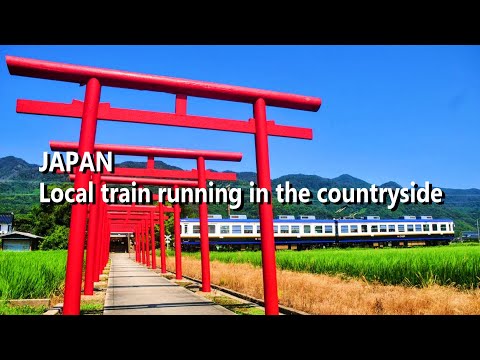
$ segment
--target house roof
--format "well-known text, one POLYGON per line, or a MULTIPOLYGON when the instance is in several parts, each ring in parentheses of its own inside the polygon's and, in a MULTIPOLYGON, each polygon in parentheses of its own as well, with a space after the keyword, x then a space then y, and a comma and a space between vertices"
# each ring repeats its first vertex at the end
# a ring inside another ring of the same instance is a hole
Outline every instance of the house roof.
POLYGON ((13 214, 0 214, 0 224, 12 224, 13 220, 13 214))
POLYGON ((21 236, 34 239, 43 239, 43 237, 35 235, 30 233, 15 231, 12 232, 1 235, 0 234, 0 238, 6 238, 10 237, 21 236))

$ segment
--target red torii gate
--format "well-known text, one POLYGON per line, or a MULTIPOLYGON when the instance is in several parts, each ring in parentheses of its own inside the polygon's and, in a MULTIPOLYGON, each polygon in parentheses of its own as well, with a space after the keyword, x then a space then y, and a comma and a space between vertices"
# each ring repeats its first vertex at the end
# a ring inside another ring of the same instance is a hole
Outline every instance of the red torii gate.
MULTIPOLYGON (((85 277, 84 295, 93 295, 94 282, 99 281, 100 269, 97 265, 98 260, 95 260, 95 265, 93 275, 89 264, 92 260, 95 247, 95 238, 99 236, 95 230, 97 226, 97 218, 103 216, 103 212, 96 215, 99 204, 90 204, 87 249, 91 249, 87 254, 85 277), (89 253, 93 255, 88 256, 89 253)), ((195 168, 189 171, 183 170, 154 169, 154 156, 148 156, 147 164, 147 168, 138 169, 136 168, 127 168, 115 167, 115 173, 112 175, 127 176, 145 176, 157 178, 199 179, 199 173, 195 168)), ((214 172, 209 170, 205 170, 205 178, 209 180, 232 181, 236 181, 236 173, 230 173, 214 172)), ((77 150, 78 147, 76 143, 70 142, 51 141, 50 143, 52 150, 64 151, 71 150, 77 150)), ((165 244, 161 241, 161 272, 166 274, 165 244)), ((99 190, 101 183, 100 178, 100 174, 93 174, 92 177, 96 186, 96 198, 99 199, 99 190)), ((168 154, 164 151, 175 150, 184 151, 181 149, 173 149, 161 148, 161 152, 168 154)), ((160 228, 161 234, 164 234, 164 223, 160 221, 160 228)), ((153 194, 153 200, 158 200, 158 194, 153 194)), ((95 149, 104 146, 96 144, 95 149)), ((181 271, 179 271, 177 276, 182 277, 181 271)), ((104 170, 106 174, 110 174, 108 171, 104 170)), ((64 172, 56 170, 60 174, 64 172)), ((122 148, 126 151, 129 149, 122 148)))
MULTIPOLYGON (((206 188, 207 175, 211 178, 227 181, 236 181, 236 173, 217 173, 206 170, 205 164, 205 160, 231 161, 240 161, 242 158, 242 153, 234 152, 203 150, 181 149, 154 147, 121 145, 101 144, 96 144, 93 151, 100 152, 111 152, 116 155, 148 156, 147 169, 132 168, 125 168, 117 169, 110 175, 102 175, 101 178, 104 182, 114 183, 118 184, 119 175, 123 174, 136 177, 131 180, 141 184, 154 184, 145 182, 145 178, 137 178, 137 176, 147 176, 164 177, 161 175, 169 175, 168 171, 154 169, 154 157, 179 158, 196 159, 197 165, 196 172, 186 172, 185 177, 189 178, 192 174, 196 174, 199 188, 206 188), (113 177, 117 177, 117 181, 107 181, 113 177)), ((211 292, 210 279, 209 242, 208 237, 208 210, 207 203, 202 201, 199 205, 200 235, 201 264, 202 278, 202 292, 211 292)), ((71 142, 50 141, 51 150, 64 151, 78 150, 78 144, 71 142)), ((173 175, 179 178, 184 178, 182 171, 175 171, 173 175)), ((176 275, 178 280, 182 278, 181 267, 178 267, 179 273, 176 275)), ((176 254, 181 251, 181 241, 178 251, 176 245, 176 254)), ((181 257, 177 262, 181 265, 181 257)), ((151 263, 156 263, 154 258, 151 263)))
MULTIPOLYGON (((312 140, 312 129, 278 125, 266 119, 266 105, 271 106, 317 112, 321 105, 320 98, 207 82, 76 65, 10 56, 5 57, 10 74, 15 75, 86 84, 85 102, 74 101, 70 104, 24 100, 17 100, 17 112, 35 114, 82 118, 78 153, 81 158, 85 152, 92 153, 95 141, 97 119, 197 128, 236 132, 250 133, 255 135, 257 174, 257 186, 271 192, 271 186, 268 143, 268 136, 280 136, 312 140), (111 108, 109 103, 100 104, 100 96, 101 86, 105 86, 170 93, 176 95, 175 113, 167 113, 115 108, 111 108), (244 121, 186 115, 187 96, 248 103, 253 105, 254 118, 244 121)), ((278 315, 278 301, 272 204, 267 202, 259 205, 265 308, 267 315, 278 315)), ((68 248, 67 266, 73 262, 77 268, 82 261, 83 249, 82 235, 86 226, 87 208, 82 204, 74 204, 72 208, 71 229, 68 248)), ((65 297, 76 299, 64 305, 64 314, 79 314, 80 298, 78 291, 82 280, 77 274, 71 274, 66 280, 65 297)), ((87 187, 90 176, 89 171, 79 175, 74 184, 75 189, 87 187)))
POLYGON ((147 219, 147 213, 142 216, 136 217, 136 219, 129 219, 130 222, 125 223, 124 216, 116 218, 108 217, 111 227, 111 232, 115 232, 114 228, 118 233, 122 230, 135 233, 135 241, 136 261, 148 265, 146 260, 150 258, 145 255, 144 247, 145 247, 146 234, 148 234, 148 229, 146 229, 145 223, 147 219), (127 225, 129 224, 135 226, 134 230, 127 225), (140 241, 141 245, 142 249, 140 249, 140 241), (141 250, 142 254, 140 255, 141 250), (138 228, 140 225, 140 229, 138 228))
MULTIPOLYGON (((190 180, 168 179, 140 178, 142 177, 130 177, 109 175, 105 175, 101 177, 102 183, 111 184, 131 184, 135 182, 140 185, 174 186, 174 188, 183 187, 197 187, 199 182, 190 180)), ((181 279, 182 275, 181 266, 181 251, 180 228, 180 205, 177 203, 173 204, 174 220, 175 220, 174 225, 176 268, 177 279, 181 279)), ((69 176, 71 180, 76 180, 81 173, 76 174, 70 174, 69 176)))
MULTIPOLYGON (((101 223, 108 228, 109 224, 96 219, 100 217, 103 221, 105 211, 105 205, 99 196, 100 186, 106 183, 99 172, 93 174, 94 183, 96 186, 95 190, 97 194, 96 197, 98 201, 94 204, 90 204, 90 218, 88 230, 87 250, 85 276, 84 295, 93 295, 94 282, 99 281, 99 276, 108 261, 109 246, 108 239, 105 239, 107 230, 102 232, 99 224, 101 223), (99 203, 101 208, 99 212, 95 212, 97 207, 99 203), (97 250, 98 245, 102 246, 97 250)), ((184 186, 189 186, 197 184, 196 182, 190 182, 181 180, 174 183, 184 186)), ((65 143, 59 142, 52 142, 54 146, 65 146, 65 143)), ((152 265, 156 265, 156 258, 152 257, 152 265)), ((159 211, 163 212, 165 207, 159 205, 159 211)), ((71 180, 75 180, 75 175, 70 175, 71 180)), ((153 169, 153 158, 149 160, 153 169)), ((162 263, 165 263, 164 254, 162 256, 162 263)), ((171 208, 167 207, 164 211, 171 211, 171 208)), ((163 170, 147 169, 156 172, 163 170)), ((179 218, 181 212, 177 211, 177 217, 179 218)), ((163 221, 160 226, 164 232, 163 221)), ((134 169, 140 171, 145 169, 134 169)), ((150 266, 149 259, 147 266, 150 266)), ((165 250, 163 246, 161 250, 165 250)), ((56 172, 61 174, 61 171, 56 172)), ((119 182, 123 184, 125 182, 119 182)), ((168 182, 164 184, 170 184, 168 182)), ((179 223, 179 219, 176 221, 179 223)))
POLYGON ((108 216, 111 227, 111 232, 121 232, 122 229, 126 232, 133 232, 135 235, 135 243, 136 261, 144 264, 148 266, 146 260, 149 258, 145 255, 144 251, 146 236, 148 233, 148 229, 146 229, 145 223, 148 218, 147 213, 142 216, 136 217, 136 219, 129 219, 126 223, 127 225, 125 226, 125 219, 122 217, 117 218, 108 216), (129 227, 128 224, 132 225, 136 228, 129 227), (140 242, 142 248, 140 248, 140 242))
MULTIPOLYGON (((138 206, 142 209, 137 209, 137 206, 131 206, 127 209, 121 211, 115 210, 119 208, 111 205, 108 208, 108 218, 110 221, 116 219, 125 221, 142 219, 146 220, 150 220, 150 234, 152 245, 152 260, 151 265, 152 269, 156 269, 155 239, 154 232, 154 217, 158 215, 158 223, 161 229, 163 221, 168 219, 168 217, 160 215, 161 210, 158 209, 163 208, 164 211, 173 211, 173 208, 164 206, 160 202, 157 206, 138 206)), ((164 233, 160 230, 159 242, 161 245, 164 240, 164 233)), ((150 265, 148 260, 146 266, 150 265)), ((161 256, 165 256, 164 252, 161 256)), ((138 253, 137 258, 138 260, 138 253)))
MULTIPOLYGON (((166 261, 165 238, 165 232, 164 220, 168 219, 168 217, 164 216, 164 212, 172 212, 175 210, 171 207, 168 207, 159 202, 158 205, 158 214, 156 212, 155 215, 158 215, 159 220, 159 236, 161 263, 161 272, 166 274, 166 261)), ((118 211, 123 213, 127 212, 127 214, 133 212, 141 212, 144 206, 113 205, 109 205, 109 210, 111 215, 113 211, 118 211)), ((139 261, 138 253, 136 259, 138 263, 139 261)), ((174 219, 175 223, 179 221, 174 219)), ((139 251, 137 247, 135 251, 139 251)))
MULTIPOLYGON (((128 218, 129 221, 133 221, 137 220, 144 223, 145 227, 145 231, 147 235, 147 245, 148 243, 148 234, 150 231, 150 241, 152 244, 152 262, 149 261, 150 257, 150 250, 149 248, 145 251, 147 252, 145 264, 149 267, 151 263, 152 269, 156 268, 156 267, 153 261, 155 255, 154 254, 155 250, 154 243, 155 239, 153 235, 154 235, 154 221, 153 217, 151 213, 146 213, 144 214, 135 216, 132 218, 128 218), (149 223, 148 219, 150 221, 150 225, 149 223)), ((121 225, 121 221, 122 222, 126 221, 125 215, 114 215, 108 214, 107 218, 111 225, 116 224, 121 225)), ((136 246, 136 256, 137 262, 139 257, 139 250, 140 250, 138 246, 136 246)), ((113 229, 110 231, 113 232, 113 229)))

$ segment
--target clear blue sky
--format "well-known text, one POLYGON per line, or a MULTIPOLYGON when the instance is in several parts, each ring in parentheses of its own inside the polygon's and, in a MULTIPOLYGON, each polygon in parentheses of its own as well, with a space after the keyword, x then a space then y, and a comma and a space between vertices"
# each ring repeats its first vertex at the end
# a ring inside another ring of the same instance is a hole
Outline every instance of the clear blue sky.
MULTIPOLYGON (((209 81, 321 97, 323 104, 318 112, 308 112, 268 107, 267 116, 278 123, 313 128, 313 141, 270 137, 271 177, 297 173, 314 174, 328 178, 348 174, 378 185, 392 179, 407 188, 412 180, 421 184, 428 179, 434 186, 453 188, 480 188, 480 46, 103 46, 0 46, 0 116, 1 122, 0 157, 13 155, 39 165, 42 160, 42 152, 49 150, 48 140, 78 141, 80 120, 15 113, 15 102, 17 98, 64 102, 83 98, 85 88, 74 84, 14 76, 9 75, 5 62, 5 54, 62 62, 209 81)), ((252 135, 182 128, 101 121, 97 133, 97 142, 199 149, 212 149, 244 152, 242 163, 210 162, 206 166, 217 170, 255 171, 254 139, 252 135)), ((117 107, 164 111, 174 111, 174 95, 109 88, 103 88, 101 100, 117 107)), ((247 120, 251 115, 251 105, 203 99, 190 99, 188 113, 247 120)), ((168 163, 190 169, 196 166, 192 160, 161 159, 168 163)), ((137 160, 120 156, 119 160, 137 160)))

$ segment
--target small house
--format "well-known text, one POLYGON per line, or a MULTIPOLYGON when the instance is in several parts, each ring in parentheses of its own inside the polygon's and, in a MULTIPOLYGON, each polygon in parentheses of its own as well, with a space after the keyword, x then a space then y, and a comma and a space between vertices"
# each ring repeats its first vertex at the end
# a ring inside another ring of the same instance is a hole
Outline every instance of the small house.
POLYGON ((0 213, 0 235, 8 233, 12 231, 13 231, 13 221, 14 217, 13 213, 0 213))
POLYGON ((44 238, 39 236, 29 233, 14 231, 8 233, 0 235, 0 239, 2 243, 2 251, 29 251, 38 249, 39 241, 44 238))
POLYGON ((475 240, 479 241, 480 240, 478 237, 478 232, 476 231, 462 231, 461 236, 461 240, 464 241, 470 241, 475 240))

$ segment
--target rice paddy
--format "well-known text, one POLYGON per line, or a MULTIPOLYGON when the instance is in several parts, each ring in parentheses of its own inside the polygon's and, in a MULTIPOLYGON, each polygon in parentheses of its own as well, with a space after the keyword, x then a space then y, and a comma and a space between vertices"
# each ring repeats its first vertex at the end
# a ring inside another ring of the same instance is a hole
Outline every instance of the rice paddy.
MULTIPOLYGON (((318 274, 337 275, 353 278, 357 278, 386 285, 401 285, 417 287, 423 287, 433 285, 446 285, 467 289, 478 288, 480 284, 480 246, 451 246, 443 246, 418 248, 348 249, 325 249, 298 251, 276 251, 276 260, 278 269, 318 274)), ((228 252, 212 251, 209 259, 229 263, 248 263, 261 268, 261 251, 244 251, 228 252)), ((200 258, 200 253, 190 253, 184 252, 184 255, 200 258)))
POLYGON ((0 253, 0 300, 15 299, 24 299, 47 298, 62 293, 64 284, 67 252, 64 250, 56 250, 52 251, 12 252, 5 251, 0 253))

